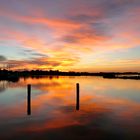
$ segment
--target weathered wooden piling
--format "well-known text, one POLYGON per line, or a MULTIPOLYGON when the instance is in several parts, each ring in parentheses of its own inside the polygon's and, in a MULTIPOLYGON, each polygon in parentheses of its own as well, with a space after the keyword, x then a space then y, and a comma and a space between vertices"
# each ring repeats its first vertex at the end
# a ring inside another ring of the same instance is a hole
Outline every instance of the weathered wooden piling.
POLYGON ((29 83, 27 86, 27 115, 31 115, 31 85, 29 83))
POLYGON ((79 110, 79 90, 80 92, 79 87, 79 83, 76 83, 76 110, 79 110))

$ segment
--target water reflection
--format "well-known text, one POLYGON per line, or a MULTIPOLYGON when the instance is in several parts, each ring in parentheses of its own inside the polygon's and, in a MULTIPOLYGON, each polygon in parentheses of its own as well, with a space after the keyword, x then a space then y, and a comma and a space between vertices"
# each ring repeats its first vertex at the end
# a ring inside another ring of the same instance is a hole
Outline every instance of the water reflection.
POLYGON ((139 95, 140 87, 140 82, 138 81, 131 80, 109 79, 105 79, 97 77, 75 77, 71 78, 67 77, 51 78, 47 77, 45 78, 34 79, 30 78, 26 79, 22 79, 17 83, 9 83, 5 90, 0 95, 0 139, 4 140, 7 139, 42 139, 40 140, 47 139, 53 140, 56 139, 97 139, 139 139, 140 137, 139 130, 140 132, 140 99, 139 95), (75 106, 75 97, 76 88, 75 83, 80 83, 80 102, 76 99, 76 110, 78 106, 78 101, 80 104, 80 110, 76 111, 75 106), (28 84, 32 84, 32 93, 28 95, 26 89, 28 84), (32 114, 28 118, 26 112, 30 114, 32 109, 32 114), (31 102, 31 97, 32 99, 32 105, 31 102))
POLYGON ((4 92, 6 90, 8 82, 6 81, 0 81, 0 93, 4 92))

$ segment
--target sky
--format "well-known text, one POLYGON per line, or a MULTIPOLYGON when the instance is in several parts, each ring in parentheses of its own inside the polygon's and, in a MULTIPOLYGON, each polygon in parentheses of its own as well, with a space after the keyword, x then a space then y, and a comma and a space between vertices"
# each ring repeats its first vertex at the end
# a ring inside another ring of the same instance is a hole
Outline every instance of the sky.
POLYGON ((133 71, 140 72, 140 0, 0 0, 0 68, 8 67, 13 70, 34 69, 50 70, 73 71, 102 72, 105 71, 133 71))

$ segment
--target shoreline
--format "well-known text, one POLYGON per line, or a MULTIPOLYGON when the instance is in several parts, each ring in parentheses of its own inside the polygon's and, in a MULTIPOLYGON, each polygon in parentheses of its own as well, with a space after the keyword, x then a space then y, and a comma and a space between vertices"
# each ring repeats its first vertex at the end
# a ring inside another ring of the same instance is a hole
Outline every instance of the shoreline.
POLYGON ((26 78, 31 77, 36 78, 40 78, 44 76, 53 76, 51 77, 56 76, 97 76, 109 79, 129 79, 140 80, 140 73, 138 72, 100 72, 96 73, 84 72, 72 72, 74 71, 67 72, 57 71, 59 70, 53 71, 52 70, 48 71, 35 70, 27 71, 16 71, 4 70, 0 70, 0 80, 4 80, 8 81, 15 82, 19 81, 20 78, 26 78))

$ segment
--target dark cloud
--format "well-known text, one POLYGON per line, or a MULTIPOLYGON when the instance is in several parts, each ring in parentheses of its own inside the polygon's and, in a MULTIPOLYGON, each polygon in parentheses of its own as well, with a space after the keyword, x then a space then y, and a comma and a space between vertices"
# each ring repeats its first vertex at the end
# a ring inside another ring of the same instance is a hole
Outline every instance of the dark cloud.
POLYGON ((39 57, 49 57, 45 54, 37 53, 33 52, 35 53, 31 53, 31 55, 39 57))
POLYGON ((75 14, 71 16, 67 16, 67 19, 71 20, 75 22, 84 23, 82 24, 93 22, 101 22, 106 19, 117 18, 117 17, 126 16, 124 15, 129 13, 131 8, 135 8, 140 6, 140 1, 138 0, 120 0, 88 0, 84 1, 82 0, 81 3, 81 5, 84 5, 83 12, 81 9, 80 13, 75 12, 75 14))
POLYGON ((67 20, 82 24, 83 26, 82 28, 74 30, 70 32, 69 32, 60 38, 60 40, 65 42, 68 43, 79 43, 83 41, 84 44, 86 44, 87 39, 91 41, 91 42, 97 39, 97 40, 100 39, 99 41, 103 41, 102 39, 111 38, 109 39, 113 38, 113 31, 116 27, 116 31, 117 29, 116 25, 114 28, 114 24, 116 20, 117 24, 119 21, 124 19, 126 15, 130 14, 130 12, 132 9, 140 6, 140 1, 138 0, 130 1, 132 0, 123 0, 125 1, 117 0, 112 0, 114 1, 106 0, 94 0, 96 1, 91 0, 87 0, 85 1, 81 1, 81 5, 84 5, 86 8, 79 12, 74 12, 76 13, 69 16, 67 16, 67 20), (84 10, 86 9, 87 11, 84 10))
POLYGON ((109 26, 107 24, 99 22, 93 22, 92 24, 92 21, 89 25, 90 29, 91 27, 91 33, 93 29, 94 33, 94 34, 102 36, 109 36, 109 26))
POLYGON ((52 69, 52 67, 54 68, 58 66, 71 66, 77 62, 78 60, 78 58, 63 58, 59 57, 58 59, 56 58, 52 58, 48 57, 48 58, 41 57, 39 58, 34 58, 27 60, 8 60, 7 63, 10 67, 10 68, 17 69, 38 69, 40 67, 44 67, 44 69, 52 69), (65 62, 69 62, 70 63, 65 63, 65 62))
POLYGON ((41 58, 42 57, 38 58, 34 58, 30 60, 25 60, 27 61, 23 60, 8 60, 7 64, 10 65, 11 68, 16 68, 21 66, 26 68, 26 66, 28 66, 32 65, 36 66, 37 69, 39 65, 40 66, 46 66, 55 67, 61 65, 61 64, 60 60, 59 62, 57 61, 53 61, 43 57, 41 58))
POLYGON ((6 61, 7 59, 5 56, 1 55, 0 56, 0 61, 6 61))
POLYGON ((107 16, 116 14, 124 12, 128 9, 132 7, 138 6, 140 5, 140 1, 138 0, 93 0, 95 1, 91 0, 86 0, 86 2, 85 2, 87 6, 89 9, 89 10, 96 9, 97 11, 97 9, 101 11, 104 16, 106 15, 107 16))
POLYGON ((83 41, 86 45, 86 43, 89 43, 84 41, 85 40, 89 40, 94 42, 94 40, 98 40, 100 37, 101 41, 109 37, 111 37, 111 36, 108 31, 108 27, 106 25, 102 24, 94 23, 92 23, 88 25, 87 28, 81 28, 77 30, 75 30, 71 32, 70 32, 66 35, 65 35, 61 38, 59 39, 61 40, 68 43, 78 43, 83 41))
POLYGON ((60 40, 61 40, 67 43, 78 43, 80 39, 81 38, 72 34, 71 35, 67 35, 63 36, 60 40))
POLYGON ((23 52, 20 53, 23 55, 30 56, 30 58, 34 57, 32 58, 37 57, 48 57, 48 55, 47 54, 39 53, 33 50, 25 49, 24 48, 23 52))
POLYGON ((79 13, 75 12, 75 14, 70 16, 67 16, 67 19, 71 21, 80 23, 84 25, 84 27, 78 30, 72 31, 74 32, 69 33, 63 37, 61 38, 66 42, 70 43, 74 43, 78 42, 79 39, 89 36, 93 37, 98 36, 110 36, 109 31, 113 28, 107 23, 106 22, 106 18, 108 22, 109 21, 115 18, 117 19, 119 16, 119 19, 127 14, 128 14, 129 10, 134 7, 140 6, 140 1, 138 0, 130 1, 132 0, 122 0, 124 1, 118 0, 112 0, 114 1, 106 0, 88 0, 84 1, 82 0, 80 5, 84 5, 85 9, 79 13), (76 36, 77 32, 79 35, 80 33, 84 35, 82 36, 76 36), (84 10, 86 9, 87 11, 84 10))
POLYGON ((62 40, 65 42, 72 43, 77 43, 78 41, 78 40, 86 38, 86 37, 91 38, 93 37, 93 39, 96 37, 106 37, 110 36, 109 31, 110 30, 111 30, 108 24, 105 23, 100 16, 96 16, 92 15, 94 16, 82 15, 76 15, 78 16, 74 16, 69 19, 83 24, 84 24, 84 27, 80 28, 68 33, 68 34, 63 37, 62 36, 62 40), (77 36, 77 34, 82 34, 79 36, 77 36))
POLYGON ((45 60, 43 59, 44 60, 39 59, 35 59, 30 61, 29 61, 26 63, 38 65, 39 66, 44 65, 48 66, 46 65, 53 66, 58 66, 62 63, 54 61, 50 61, 46 59, 45 60))
POLYGON ((30 53, 31 51, 31 53, 35 51, 28 49, 23 49, 23 52, 28 53, 30 53))
POLYGON ((71 20, 75 22, 86 23, 96 21, 98 18, 99 20, 99 17, 94 15, 95 16, 83 14, 78 14, 80 15, 77 15, 69 17, 69 20, 71 20))

